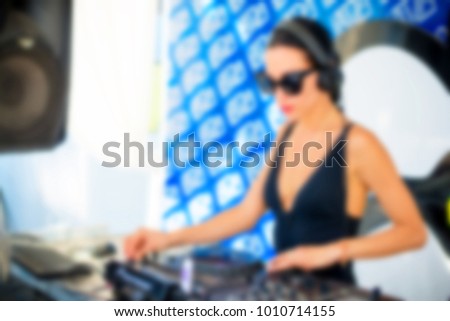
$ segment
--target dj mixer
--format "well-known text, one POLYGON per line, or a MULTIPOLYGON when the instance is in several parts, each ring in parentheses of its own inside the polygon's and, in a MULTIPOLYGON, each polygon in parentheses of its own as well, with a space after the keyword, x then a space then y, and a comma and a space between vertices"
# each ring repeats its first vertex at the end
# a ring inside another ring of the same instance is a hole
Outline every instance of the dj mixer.
POLYGON ((248 261, 201 257, 170 257, 163 260, 149 260, 141 264, 111 262, 107 267, 105 276, 114 288, 116 300, 211 300, 262 301, 281 300, 285 301, 340 300, 397 300, 396 298, 382 294, 379 288, 369 290, 361 289, 352 285, 329 279, 320 278, 311 274, 298 271, 291 271, 273 274, 266 274, 263 263, 256 261, 248 261))

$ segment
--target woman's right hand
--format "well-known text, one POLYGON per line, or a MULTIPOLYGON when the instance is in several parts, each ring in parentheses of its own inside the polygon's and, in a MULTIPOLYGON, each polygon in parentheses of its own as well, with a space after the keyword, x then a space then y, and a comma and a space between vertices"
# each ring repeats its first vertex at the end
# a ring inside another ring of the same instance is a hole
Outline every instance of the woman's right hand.
POLYGON ((169 247, 169 234, 159 231, 142 228, 125 238, 124 245, 124 253, 127 258, 135 261, 140 260, 146 255, 150 253, 157 252, 165 249, 169 247))

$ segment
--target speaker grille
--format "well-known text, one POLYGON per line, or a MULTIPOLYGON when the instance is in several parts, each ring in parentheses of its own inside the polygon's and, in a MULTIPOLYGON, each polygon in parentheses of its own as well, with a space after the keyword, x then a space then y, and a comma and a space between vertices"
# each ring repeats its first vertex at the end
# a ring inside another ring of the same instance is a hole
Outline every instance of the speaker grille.
MULTIPOLYGON (((58 57, 55 52, 68 52, 67 48, 54 48, 54 43, 68 43, 64 41, 49 41, 48 34, 42 33, 39 27, 41 19, 33 19, 33 14, 14 9, 8 12, 5 26, 0 32, 0 151, 52 146, 61 140, 64 135, 66 108, 67 65, 62 62, 68 61, 67 57, 58 57)), ((55 5, 68 4, 64 1, 54 1, 55 5)), ((59 12, 67 14, 68 10, 53 10, 53 12, 59 12)), ((61 17, 56 17, 54 21, 62 21, 61 17)), ((52 2, 47 1, 47 6, 52 2)))

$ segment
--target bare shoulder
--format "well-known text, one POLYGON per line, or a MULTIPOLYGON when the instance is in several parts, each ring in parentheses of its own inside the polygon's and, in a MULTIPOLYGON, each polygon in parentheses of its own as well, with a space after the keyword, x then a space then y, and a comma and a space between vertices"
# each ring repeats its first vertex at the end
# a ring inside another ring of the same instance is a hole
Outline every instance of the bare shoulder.
MULTIPOLYGON (((274 148, 270 148, 269 150, 270 151, 265 154, 266 160, 266 165, 270 162, 271 166, 264 166, 261 177, 265 177, 269 169, 270 168, 274 166, 273 164, 273 160, 275 159, 278 148, 282 142, 283 138, 285 137, 288 130, 292 125, 294 123, 287 121, 280 125, 280 126, 277 131, 275 139, 275 143, 274 148)), ((271 144, 273 143, 272 141, 271 144)))
POLYGON ((357 147, 361 145, 371 144, 375 144, 379 142, 379 141, 375 134, 369 129, 357 123, 352 123, 352 125, 348 135, 349 140, 351 140, 354 144, 357 147))
POLYGON ((358 168, 362 170, 374 171, 374 170, 382 168, 389 169, 389 173, 395 171, 395 167, 387 150, 375 133, 359 124, 354 124, 351 129, 348 135, 348 157, 353 164, 358 168))
POLYGON ((292 126, 294 124, 291 122, 287 121, 280 125, 280 126, 277 132, 276 138, 277 136, 277 141, 278 141, 284 136, 288 129, 288 128, 292 126))
POLYGON ((378 151, 385 150, 382 144, 376 135, 372 131, 365 127, 354 122, 349 132, 347 137, 348 141, 349 149, 355 154, 365 153, 378 150, 378 151))

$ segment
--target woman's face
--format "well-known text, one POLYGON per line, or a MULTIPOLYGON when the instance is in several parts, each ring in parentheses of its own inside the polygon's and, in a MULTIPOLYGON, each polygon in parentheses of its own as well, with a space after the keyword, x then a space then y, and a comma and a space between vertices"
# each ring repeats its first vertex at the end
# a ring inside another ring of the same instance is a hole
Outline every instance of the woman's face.
MULTIPOLYGON (((277 87, 274 93, 276 101, 279 106, 289 119, 299 119, 313 107, 323 93, 317 85, 318 81, 318 74, 316 71, 306 76, 303 80, 300 92, 293 94, 285 92, 282 88, 277 87)), ((273 80, 278 81, 286 74, 310 69, 312 66, 305 51, 297 48, 286 46, 278 45, 273 47, 269 47, 266 51, 265 58, 267 75, 273 80)))

